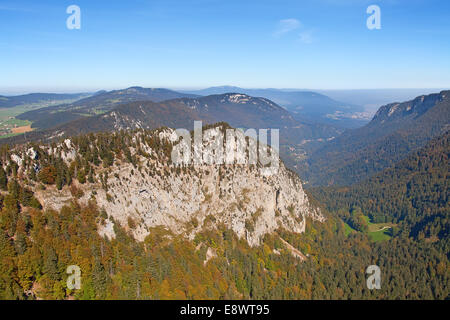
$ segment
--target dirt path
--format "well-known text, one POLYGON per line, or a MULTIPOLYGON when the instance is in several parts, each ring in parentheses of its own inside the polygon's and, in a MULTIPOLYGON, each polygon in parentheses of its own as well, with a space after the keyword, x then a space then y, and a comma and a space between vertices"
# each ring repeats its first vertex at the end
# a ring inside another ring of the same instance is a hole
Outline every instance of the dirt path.
POLYGON ((280 239, 283 243, 289 250, 293 256, 298 258, 303 261, 307 260, 306 259, 306 256, 304 255, 297 249, 291 245, 286 241, 283 238, 279 237, 280 239))
POLYGON ((378 230, 373 231, 376 232, 382 231, 386 229, 390 229, 393 227, 387 226, 384 227, 378 230))

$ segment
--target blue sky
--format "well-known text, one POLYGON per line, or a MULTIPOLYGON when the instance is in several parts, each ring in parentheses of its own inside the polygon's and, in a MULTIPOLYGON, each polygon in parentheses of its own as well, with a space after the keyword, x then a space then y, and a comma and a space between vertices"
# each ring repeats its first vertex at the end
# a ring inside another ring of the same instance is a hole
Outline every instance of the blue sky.
POLYGON ((73 91, 120 88, 136 85, 149 87, 194 88, 222 85, 235 85, 245 87, 262 87, 318 89, 398 88, 450 88, 450 2, 445 0, 392 0, 376 1, 354 0, 256 0, 179 0, 145 0, 109 1, 77 0, 41 1, 0 0, 0 93, 35 91, 73 91), (66 26, 66 8, 73 3, 81 8, 81 30, 69 30, 66 26), (366 27, 367 7, 376 3, 381 9, 381 30, 370 30, 366 27))

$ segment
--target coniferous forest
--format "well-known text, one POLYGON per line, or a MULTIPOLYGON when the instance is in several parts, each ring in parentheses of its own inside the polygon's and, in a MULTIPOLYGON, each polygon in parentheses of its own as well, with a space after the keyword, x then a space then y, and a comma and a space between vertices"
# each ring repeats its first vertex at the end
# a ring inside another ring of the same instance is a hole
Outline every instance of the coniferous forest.
MULTIPOLYGON (((449 299, 448 176, 449 134, 443 135, 395 166, 357 185, 344 188, 322 188, 309 190, 309 198, 313 205, 322 206, 326 222, 307 221, 305 233, 299 234, 282 229, 267 235, 259 246, 251 247, 224 225, 204 229, 192 239, 176 236, 164 228, 153 228, 143 242, 134 239, 130 233, 135 222, 130 220, 127 227, 114 223, 115 239, 100 236, 97 229, 109 217, 106 209, 97 207, 94 193, 87 204, 80 204, 78 200, 83 194, 83 185, 99 180, 105 190, 109 188, 107 171, 96 175, 101 168, 106 169, 121 161, 135 165, 136 171, 147 170, 160 175, 155 169, 142 167, 137 155, 147 155, 138 146, 133 132, 122 131, 114 134, 105 133, 84 135, 71 139, 80 151, 70 165, 66 165, 60 154, 49 154, 37 145, 32 145, 38 154, 40 170, 34 175, 35 162, 25 157, 22 171, 10 160, 12 151, 5 145, 1 151, 2 163, 9 163, 0 173, 1 198, 0 233, 0 298, 5 299, 330 299, 449 299), (72 197, 60 210, 44 209, 33 193, 33 188, 58 190, 69 187, 72 197), (367 290, 365 269, 372 264, 380 266, 382 286, 380 290, 367 290), (67 288, 67 265, 79 265, 82 271, 82 286, 79 291, 67 288), (388 223, 387 238, 379 241, 369 236, 369 223, 388 223), (304 261, 294 256, 285 241, 307 257, 304 261)), ((142 134, 142 138, 162 155, 170 154, 171 146, 142 134)))

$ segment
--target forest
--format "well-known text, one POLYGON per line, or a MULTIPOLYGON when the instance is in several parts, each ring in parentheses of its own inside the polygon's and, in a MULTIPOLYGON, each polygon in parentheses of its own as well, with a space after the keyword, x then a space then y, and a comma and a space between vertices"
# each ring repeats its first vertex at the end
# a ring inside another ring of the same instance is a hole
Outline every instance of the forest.
MULTIPOLYGON (((79 136, 71 141, 81 149, 80 155, 68 166, 58 154, 48 154, 35 145, 40 158, 41 170, 35 175, 31 159, 24 158, 24 173, 11 161, 11 148, 3 147, 0 154, 3 163, 10 163, 0 170, 0 299, 448 299, 449 295, 448 186, 448 134, 433 141, 426 147, 391 169, 385 171, 360 185, 342 189, 324 188, 311 191, 311 201, 322 208, 327 218, 324 223, 307 221, 305 234, 297 234, 280 229, 276 233, 266 236, 259 246, 251 247, 223 225, 212 228, 206 228, 192 240, 173 234, 165 228, 154 228, 143 242, 136 241, 127 229, 114 222, 115 238, 101 237, 97 231, 108 216, 108 212, 97 206, 94 196, 87 204, 78 204, 80 190, 75 187, 74 180, 81 184, 94 179, 101 179, 104 188, 108 188, 107 177, 93 174, 101 167, 109 168, 118 157, 136 165, 137 170, 144 170, 129 151, 130 146, 137 146, 130 131, 111 134, 95 134, 79 136), (373 242, 365 232, 346 233, 345 222, 349 223, 354 211, 366 213, 373 221, 393 221, 397 226, 390 240, 373 242), (45 188, 50 186, 71 188, 73 199, 58 211, 43 208, 34 195, 32 188, 45 188), (369 290, 366 285, 366 267, 376 264, 381 268, 381 290, 369 290), (67 287, 67 268, 71 264, 81 268, 81 290, 73 290, 67 287), (282 240, 287 242, 306 256, 305 262, 293 256, 282 240), (207 252, 214 253, 209 258, 207 252)), ((148 141, 164 155, 170 154, 170 145, 158 145, 156 141, 148 141)), ((131 220, 128 227, 134 227, 131 220)))

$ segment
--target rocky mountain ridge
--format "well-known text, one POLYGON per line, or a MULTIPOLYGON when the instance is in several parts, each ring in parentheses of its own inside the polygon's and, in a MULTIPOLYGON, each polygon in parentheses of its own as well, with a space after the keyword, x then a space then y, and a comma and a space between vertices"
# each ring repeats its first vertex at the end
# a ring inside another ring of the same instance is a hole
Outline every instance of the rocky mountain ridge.
MULTIPOLYGON (((280 162, 277 173, 272 175, 262 174, 261 164, 251 165, 247 163, 223 165, 176 166, 172 164, 170 156, 178 137, 173 129, 122 131, 113 133, 84 136, 46 145, 18 147, 11 151, 11 156, 2 162, 6 166, 16 164, 18 177, 25 179, 33 170, 38 177, 61 161, 55 171, 62 166, 73 170, 74 179, 70 185, 55 186, 50 183, 43 188, 38 182, 28 181, 28 185, 44 208, 58 210, 71 202, 74 195, 79 203, 95 201, 105 214, 103 219, 98 224, 99 233, 110 238, 115 237, 114 224, 118 223, 128 229, 136 239, 143 241, 153 228, 164 227, 176 234, 184 234, 191 238, 205 228, 215 228, 220 225, 225 225, 234 231, 239 237, 247 240, 250 245, 258 245, 264 236, 281 228, 296 233, 304 232, 307 218, 320 221, 326 220, 320 210, 311 206, 298 176, 289 170, 280 162), (104 157, 102 166, 92 154, 102 154, 113 153, 104 157), (109 151, 101 145, 100 141, 108 141, 109 151)), ((213 137, 220 130, 225 130, 224 124, 204 129, 204 137, 213 137)), ((205 154, 205 159, 211 155, 205 154)))
POLYGON ((373 123, 380 122, 393 121, 399 119, 404 122, 406 118, 412 118, 417 117, 425 113, 437 104, 442 102, 445 100, 450 98, 450 91, 441 91, 443 92, 427 95, 423 95, 419 96, 412 100, 406 102, 398 103, 392 103, 382 106, 376 113, 373 119, 373 123))

